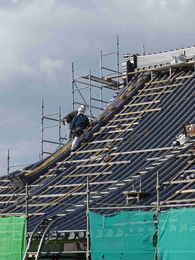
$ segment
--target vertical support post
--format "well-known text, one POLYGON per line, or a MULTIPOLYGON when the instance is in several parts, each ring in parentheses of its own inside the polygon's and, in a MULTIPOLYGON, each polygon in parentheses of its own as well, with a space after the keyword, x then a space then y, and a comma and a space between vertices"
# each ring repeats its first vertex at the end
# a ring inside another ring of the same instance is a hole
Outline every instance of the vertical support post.
POLYGON ((75 109, 75 75, 74 68, 74 64, 72 61, 72 102, 73 112, 75 109))
POLYGON ((28 201, 29 195, 28 188, 28 184, 26 184, 25 187, 25 201, 26 203, 25 212, 26 210, 25 214, 28 220, 28 201))
MULTIPOLYGON (((156 205, 156 218, 157 224, 156 222, 157 232, 157 237, 159 237, 159 233, 158 218, 160 210, 160 196, 159 191, 160 187, 159 182, 159 174, 157 170, 156 183, 157 198, 156 205)), ((159 249, 158 244, 157 242, 156 250, 156 254, 157 260, 159 260, 160 256, 159 253, 159 249)))
POLYGON ((118 88, 119 86, 119 81, 120 67, 120 58, 119 47, 120 49, 119 42, 119 37, 117 34, 117 75, 118 73, 117 77, 118 75, 117 82, 118 88))
POLYGON ((89 110, 90 116, 94 116, 92 114, 92 93, 91 78, 91 69, 89 72, 89 110))
POLYGON ((61 134, 61 130, 62 124, 61 126, 62 121, 61 114, 61 106, 59 106, 59 116, 58 120, 59 118, 58 128, 58 132, 59 136, 58 141, 61 146, 62 138, 61 134))
POLYGON ((42 96, 41 114, 41 158, 43 161, 44 151, 44 140, 43 142, 44 138, 44 99, 42 96))
MULTIPOLYGON (((100 77, 103 78, 103 68, 102 70, 103 64, 103 53, 101 49, 100 51, 100 77)), ((101 85, 100 92, 100 97, 101 103, 100 104, 102 108, 103 101, 102 103, 103 97, 103 89, 101 85)))
POLYGON ((157 196, 156 207, 157 215, 160 210, 160 201, 159 188, 160 190, 159 181, 159 174, 157 170, 156 182, 156 186, 157 196))
POLYGON ((87 176, 86 194, 86 198, 87 196, 86 201, 87 201, 86 204, 86 212, 87 224, 86 237, 87 241, 86 256, 86 260, 89 260, 90 256, 90 236, 89 229, 90 231, 89 222, 89 201, 90 197, 89 182, 89 176, 87 176))
POLYGON ((142 176, 140 175, 139 190, 140 193, 142 190, 142 176))
POLYGON ((152 71, 150 72, 151 76, 151 82, 153 79, 153 72, 152 71))
POLYGON ((128 86, 128 68, 127 64, 129 63, 127 63, 128 61, 127 59, 126 64, 126 86, 128 86))
POLYGON ((171 79, 172 74, 172 70, 170 66, 169 71, 169 76, 171 79))
POLYGON ((8 148, 7 159, 7 175, 9 175, 10 171, 10 151, 8 148))

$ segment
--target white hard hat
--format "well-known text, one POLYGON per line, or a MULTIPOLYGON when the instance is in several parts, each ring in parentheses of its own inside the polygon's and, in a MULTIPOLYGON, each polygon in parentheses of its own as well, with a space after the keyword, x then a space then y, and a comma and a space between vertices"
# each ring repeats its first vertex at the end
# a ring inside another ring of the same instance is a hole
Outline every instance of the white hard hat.
POLYGON ((85 111, 85 107, 86 106, 82 105, 78 108, 78 113, 84 113, 85 111))

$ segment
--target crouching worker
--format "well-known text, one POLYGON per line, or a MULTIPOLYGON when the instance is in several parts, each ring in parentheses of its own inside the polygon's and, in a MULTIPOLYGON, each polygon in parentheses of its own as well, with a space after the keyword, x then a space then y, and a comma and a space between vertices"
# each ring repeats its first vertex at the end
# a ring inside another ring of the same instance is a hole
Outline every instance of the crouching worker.
POLYGON ((71 131, 73 138, 73 140, 71 150, 74 151, 80 144, 83 139, 87 138, 88 133, 86 129, 87 128, 90 126, 89 120, 87 116, 83 113, 85 113, 85 107, 86 106, 82 105, 78 108, 78 112, 77 114, 74 118, 71 124, 71 131))

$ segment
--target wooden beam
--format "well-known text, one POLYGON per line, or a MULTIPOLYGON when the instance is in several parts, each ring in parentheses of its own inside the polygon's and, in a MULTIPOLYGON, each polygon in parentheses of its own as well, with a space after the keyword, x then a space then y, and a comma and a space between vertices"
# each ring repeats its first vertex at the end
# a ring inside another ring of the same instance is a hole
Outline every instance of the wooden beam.
POLYGON ((115 142, 123 140, 123 138, 114 138, 112 139, 99 140, 95 141, 89 142, 91 144, 104 143, 115 142))
POLYGON ((12 197, 16 196, 15 197, 19 196, 23 196, 27 195, 24 193, 20 194, 22 193, 16 194, 18 193, 14 193, 10 194, 0 194, 0 197, 12 197))
POLYGON ((192 75, 180 76, 176 78, 177 80, 189 78, 194 77, 194 74, 190 74, 192 75))
POLYGON ((44 175, 42 175, 38 178, 52 177, 56 176, 58 174, 48 174, 44 175))
POLYGON ((147 83, 145 83, 146 86, 156 84, 167 82, 171 81, 170 80, 170 78, 169 78, 165 80, 163 80, 151 81, 147 83))
POLYGON ((155 100, 153 101, 143 102, 131 104, 125 105, 125 107, 132 107, 146 105, 152 104, 156 104, 160 102, 160 100, 155 100))
POLYGON ((92 164, 84 165, 77 166, 77 168, 86 168, 90 167, 105 166, 110 166, 114 165, 127 164, 131 163, 131 161, 129 160, 125 160, 127 161, 120 161, 112 162, 96 163, 92 164))
POLYGON ((10 189, 10 186, 0 186, 0 189, 10 189))
POLYGON ((153 161, 154 160, 155 161, 161 159, 161 157, 153 157, 149 158, 146 158, 147 161, 153 161))
POLYGON ((131 122, 133 123, 129 123, 121 124, 121 126, 127 126, 138 125, 140 123, 136 122, 131 122))
POLYGON ((75 178, 80 177, 91 176, 104 175, 108 175, 112 174, 112 171, 107 171, 109 172, 102 172, 88 173, 74 174, 63 177, 63 179, 70 178, 75 178))
MULTIPOLYGON (((195 191, 195 189, 188 189, 186 190, 176 191, 176 194, 181 194, 190 193, 194 193, 195 191)), ((192 181, 192 180, 191 179, 191 181, 192 181)))
MULTIPOLYGON (((71 156, 73 154, 78 154, 91 153, 98 152, 107 151, 111 150, 108 148, 100 148, 98 149, 84 150, 77 151, 71 152, 71 156)), ((118 147, 113 147, 112 150, 116 150, 117 148, 118 147)), ((62 162, 64 163, 67 161, 62 162)))
POLYGON ((169 181, 163 182, 163 184, 168 185, 180 184, 185 183, 189 183, 193 181, 195 181, 195 179, 191 179, 187 180, 181 180, 169 181))
POLYGON ((7 201, 0 201, 0 204, 8 204, 15 203, 17 201, 15 200, 9 200, 7 201))
MULTIPOLYGON (((195 202, 195 199, 179 199, 181 200, 177 199, 179 200, 172 200, 162 201, 161 200, 160 205, 174 203, 183 203, 181 202, 186 203, 191 202, 195 202)), ((151 203, 155 205, 157 203, 155 202, 151 203)))
POLYGON ((164 147, 154 148, 149 149, 135 150, 123 152, 115 152, 111 154, 112 156, 123 155, 133 154, 138 153, 153 152, 160 151, 164 151, 174 149, 174 147, 172 146, 168 147, 164 147))
POLYGON ((128 129, 123 129, 111 130, 107 132, 100 131, 95 133, 94 132, 94 136, 100 135, 103 134, 111 134, 121 132, 131 131, 134 129, 130 128, 126 128, 128 129))
POLYGON ((138 91, 141 92, 146 92, 144 91, 148 92, 146 91, 157 90, 162 89, 175 87, 179 86, 183 86, 183 84, 182 83, 178 83, 178 84, 165 85, 163 86, 150 88, 146 88, 138 91))
POLYGON ((160 108, 155 108, 153 109, 147 109, 143 110, 135 111, 128 112, 115 115, 115 117, 124 116, 122 115, 127 115, 140 114, 150 112, 158 112, 162 109, 160 108))
POLYGON ((155 92, 147 94, 141 94, 136 97, 143 97, 150 96, 159 95, 171 93, 174 91, 170 90, 166 90, 168 91, 156 92, 155 92))
MULTIPOLYGON (((85 183, 70 183, 72 184, 57 185, 52 185, 48 187, 49 189, 56 188, 60 188, 75 187, 80 187, 88 185, 85 183)), ((116 180, 111 180, 109 181, 102 181, 90 182, 89 185, 102 185, 109 184, 113 184, 119 182, 116 180)))
MULTIPOLYGON (((127 121, 131 120, 136 121, 134 120, 138 120, 142 117, 137 116, 139 117, 134 117, 124 118, 120 118, 111 120, 110 122, 116 122, 127 121)), ((118 114, 116 115, 115 116, 115 117, 120 115, 122 114, 118 114)))
MULTIPOLYGON (((82 192, 75 192, 69 191, 71 192, 67 192, 56 194, 43 194, 35 195, 31 196, 32 199, 39 198, 49 198, 64 197, 66 195, 77 196, 81 196, 86 195, 86 191, 82 192)), ((52 201, 48 204, 50 204, 50 206, 55 204, 59 202, 54 202, 56 201, 52 202, 52 201)), ((92 194, 97 194, 97 192, 92 192, 94 191, 90 192, 92 194)))

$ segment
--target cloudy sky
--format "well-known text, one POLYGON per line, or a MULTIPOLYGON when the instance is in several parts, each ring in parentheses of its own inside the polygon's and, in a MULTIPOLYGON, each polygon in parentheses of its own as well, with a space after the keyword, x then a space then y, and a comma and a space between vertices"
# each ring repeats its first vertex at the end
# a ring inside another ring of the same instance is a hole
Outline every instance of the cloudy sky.
POLYGON ((105 52, 112 52, 116 45, 116 34, 120 36, 120 53, 129 53, 141 52, 141 47, 144 43, 146 53, 191 46, 195 44, 195 34, 194 30, 195 18, 195 0, 189 0, 60 0, 0 0, 0 48, 1 52, 0 73, 0 123, 1 137, 0 146, 0 175, 6 174, 6 163, 7 149, 11 150, 11 165, 20 165, 27 164, 39 160, 41 134, 40 129, 41 99, 44 95, 47 113, 56 113, 60 104, 64 113, 70 111, 72 105, 71 82, 71 61, 75 62, 77 74, 88 73, 90 67, 95 72, 100 64, 98 55, 101 49, 105 52))

